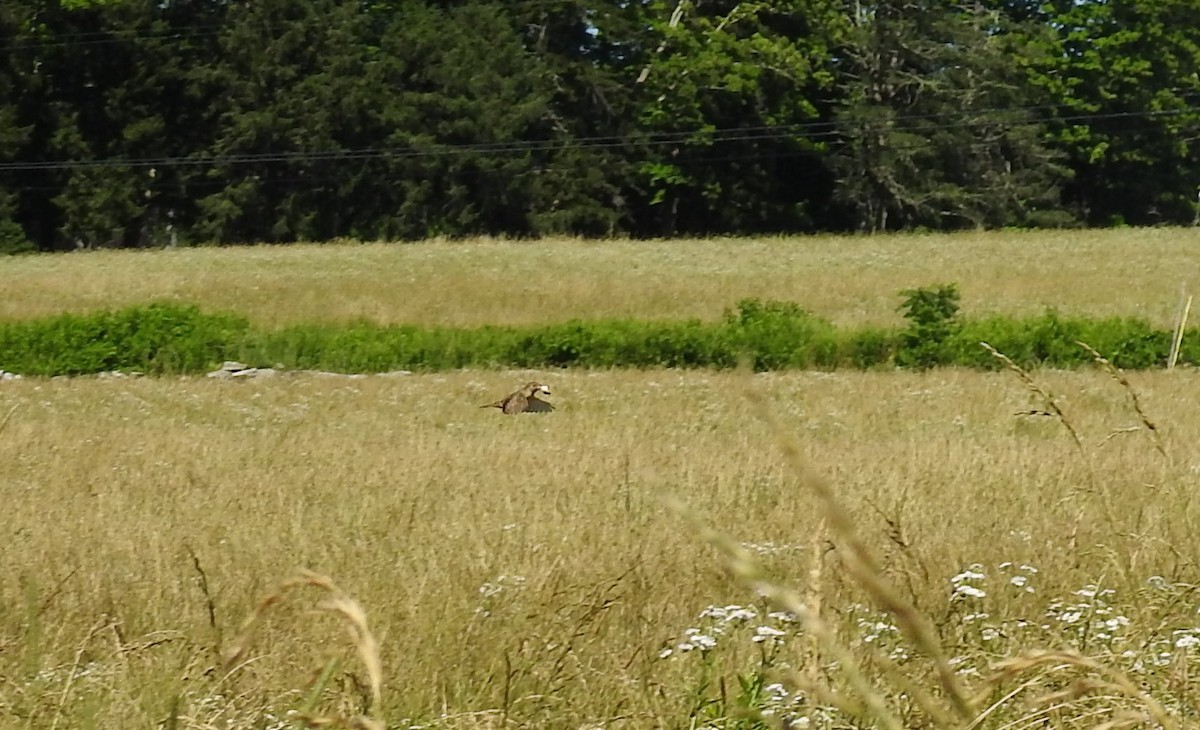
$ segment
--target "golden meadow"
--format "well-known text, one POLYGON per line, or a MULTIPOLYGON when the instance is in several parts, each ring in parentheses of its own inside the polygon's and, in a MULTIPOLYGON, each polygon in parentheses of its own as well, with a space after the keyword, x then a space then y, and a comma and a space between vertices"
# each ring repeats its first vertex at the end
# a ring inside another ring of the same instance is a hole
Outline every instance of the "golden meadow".
MULTIPOLYGON (((0 726, 18 728, 280 728, 314 726, 411 728, 999 728, 1192 727, 1200 715, 1193 659, 1200 658, 1196 489, 1200 488, 1200 382, 1189 362, 1169 372, 932 370, 927 372, 469 371, 408 376, 291 374, 237 382, 200 377, 29 379, 0 381, 0 556, 0 726), (551 385, 556 413, 509 418, 481 407, 533 378, 551 385)), ((447 242, 71 254, 0 260, 0 318, 16 319, 171 299, 243 314, 262 327, 321 321, 473 325, 543 323, 575 317, 714 318, 741 297, 791 300, 839 324, 896 324, 900 288, 957 282, 965 315, 1038 313, 1047 306, 1078 315, 1137 315, 1169 328, 1195 271, 1200 234, 1187 229, 915 236, 654 242, 447 242)))

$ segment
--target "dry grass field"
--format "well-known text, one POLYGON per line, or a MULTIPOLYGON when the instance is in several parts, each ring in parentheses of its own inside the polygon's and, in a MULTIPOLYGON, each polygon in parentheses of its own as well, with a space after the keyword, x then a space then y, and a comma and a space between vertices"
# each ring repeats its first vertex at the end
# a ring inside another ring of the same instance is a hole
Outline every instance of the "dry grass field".
MULTIPOLYGON (((1101 369, 1030 374, 1055 395, 1079 442, 1054 418, 1015 414, 1046 405, 1012 372, 730 373, 667 371, 460 372, 406 377, 293 375, 237 382, 201 378, 81 378, 0 381, 0 556, 0 728, 301 728, 308 719, 346 727, 435 728, 996 728, 1194 727, 1200 718, 1200 541, 1200 416, 1200 380, 1187 368, 1127 375, 1156 431, 1147 430, 1124 388, 1101 369), (530 378, 551 384, 556 413, 510 417, 481 407, 530 378), (866 546, 877 564, 864 574, 855 546, 866 546)), ((945 255, 863 267, 866 282, 845 282, 857 257, 934 245, 934 238, 852 239, 836 251, 832 239, 801 241, 794 256, 811 268, 796 273, 769 263, 783 241, 747 242, 748 256, 725 259, 734 242, 675 244, 448 244, 61 256, 0 261, 8 318, 167 296, 213 305, 231 298, 272 324, 325 316, 470 323, 548 318, 528 277, 517 292, 497 292, 498 271, 475 267, 503 261, 515 274, 529 251, 557 315, 649 314, 674 291, 669 315, 711 316, 728 297, 788 297, 844 322, 891 317, 896 289, 955 280, 981 311, 1035 310, 1046 302, 1084 313, 1140 313, 1169 321, 1190 232, 1137 231, 1125 245, 1147 264, 1120 268, 1115 233, 1072 233, 1038 242, 1056 252, 1022 283, 1011 256, 969 264, 963 250, 981 251, 989 237, 944 238, 945 255), (619 281, 608 299, 599 273, 614 271, 620 253, 632 256, 653 292, 619 281), (1088 234, 1115 247, 1083 261, 1088 234), (394 293, 382 272, 414 277, 394 293)))
MULTIPOLYGON (((1173 583, 1195 577, 1200 547, 1195 541, 1200 386, 1190 371, 1136 375, 1146 411, 1160 422, 1167 461, 1143 431, 1103 440, 1117 428, 1138 424, 1119 385, 1098 373, 1042 374, 1085 441, 1082 454, 1057 424, 1012 415, 1037 402, 1007 373, 757 375, 661 372, 543 373, 561 407, 555 414, 510 418, 477 407, 530 373, 361 378, 301 376, 240 384, 207 380, 26 380, 3 384, 4 407, 15 410, 0 440, 6 568, 0 579, 0 698, 5 727, 150 727, 179 711, 178 728, 261 727, 262 717, 298 708, 315 666, 348 644, 336 619, 310 613, 320 591, 299 591, 265 617, 246 662, 225 675, 218 657, 237 643, 239 627, 278 580, 306 567, 331 577, 362 605, 381 648, 384 679, 380 715, 399 728, 406 717, 437 727, 686 727, 701 664, 687 656, 660 658, 708 606, 762 605, 752 590, 730 578, 722 555, 663 499, 678 498, 719 531, 759 555, 772 581, 822 595, 828 617, 856 641, 850 606, 869 601, 828 552, 818 584, 810 581, 821 511, 817 498, 785 467, 776 438, 741 391, 758 389, 836 492, 900 593, 939 623, 947 644, 982 675, 990 661, 1028 649, 1076 645, 1068 624, 1048 626, 1031 644, 971 646, 958 612, 950 579, 974 563, 999 576, 1003 563, 1034 566, 1035 595, 994 595, 993 620, 1037 620, 1090 583, 1117 591, 1130 636, 1092 646, 1127 670, 1119 652, 1199 626, 1193 593, 1171 593, 1175 612, 1138 602, 1152 575, 1173 583)), ((365 675, 350 656, 324 700, 325 711, 360 712, 365 675)), ((755 645, 745 638, 713 658, 743 671, 755 645)), ((811 659, 803 632, 794 632, 781 650, 800 667, 811 659)), ((1190 693, 1186 654, 1178 678, 1190 693)))
POLYGON ((958 283, 966 315, 1040 313, 1049 306, 1068 314, 1142 316, 1158 326, 1170 326, 1178 305, 1179 285, 1196 270, 1200 232, 1196 229, 1134 229, 1101 231, 998 232, 934 235, 736 239, 666 242, 485 242, 214 248, 146 252, 108 251, 0 260, 0 320, 143 303, 150 300, 183 300, 210 309, 243 312, 258 326, 272 327, 301 322, 368 320, 383 323, 467 325, 543 323, 574 318, 625 317, 672 319, 695 317, 712 320, 743 297, 797 301, 812 312, 841 324, 897 324, 898 290, 940 283, 958 283))

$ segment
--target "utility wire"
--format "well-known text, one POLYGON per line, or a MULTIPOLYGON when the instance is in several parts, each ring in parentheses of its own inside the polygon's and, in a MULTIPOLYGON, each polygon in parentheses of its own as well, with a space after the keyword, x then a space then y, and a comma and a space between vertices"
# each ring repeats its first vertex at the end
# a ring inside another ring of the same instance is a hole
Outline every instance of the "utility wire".
MULTIPOLYGON (((401 160, 471 156, 512 156, 573 150, 638 149, 686 145, 698 147, 741 142, 806 142, 814 144, 843 141, 848 134, 835 122, 824 121, 781 125, 746 126, 714 130, 692 130, 651 134, 643 138, 626 136, 597 136, 568 139, 475 143, 432 143, 426 147, 409 146, 350 148, 323 150, 238 153, 220 155, 25 161, 0 162, 0 172, 118 168, 210 167, 224 165, 335 162, 384 159, 401 160)), ((857 122, 849 118, 843 123, 854 131, 916 134, 970 128, 986 123, 1000 124, 1005 131, 1044 125, 1049 120, 1035 119, 1014 120, 988 119, 992 114, 1020 112, 1021 110, 980 111, 970 119, 963 116, 951 123, 881 125, 877 122, 857 122)), ((1200 107, 1189 107, 1183 109, 1112 112, 1064 115, 1049 121, 1070 124, 1110 120, 1142 120, 1200 113, 1200 107)), ((947 114, 892 117, 895 122, 928 122, 948 119, 947 114)))

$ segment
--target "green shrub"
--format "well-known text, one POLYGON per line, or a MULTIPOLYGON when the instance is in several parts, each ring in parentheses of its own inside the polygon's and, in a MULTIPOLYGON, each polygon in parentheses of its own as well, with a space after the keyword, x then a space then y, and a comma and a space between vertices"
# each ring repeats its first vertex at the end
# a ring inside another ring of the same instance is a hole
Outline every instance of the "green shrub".
POLYGON ((838 333, 832 324, 807 312, 795 303, 774 301, 763 302, 757 299, 744 299, 738 303, 737 308, 725 313, 726 337, 737 355, 751 357, 755 371, 812 367, 834 368, 838 363, 838 333))
POLYGON ((1172 335, 1169 331, 1156 330, 1143 320, 1132 318, 1112 318, 1096 321, 1087 321, 1082 324, 1083 335, 1080 339, 1093 347, 1120 368, 1141 369, 1165 366, 1169 355, 1172 335))
POLYGON ((727 367, 736 363, 736 353, 724 342, 719 328, 696 321, 649 323, 625 320, 603 320, 592 322, 575 321, 513 334, 511 356, 505 361, 492 364, 528 367, 561 367, 580 366, 601 368, 622 367, 727 367))
POLYGON ((401 326, 388 327, 362 323, 343 328, 326 325, 300 325, 258 335, 243 348, 241 358, 251 363, 278 364, 288 368, 351 372, 382 372, 401 369, 435 371, 474 366, 510 365, 508 354, 513 350, 514 332, 503 328, 487 327, 471 330, 401 326))
POLYGON ((246 319, 232 315, 204 314, 195 306, 165 303, 82 315, 69 314, 36 321, 0 324, 0 368, 29 375, 85 374, 117 370, 133 370, 156 374, 192 372, 219 365, 236 347, 249 328, 246 319))
POLYGON ((648 332, 645 345, 647 352, 653 353, 651 365, 662 367, 683 368, 701 367, 730 368, 737 365, 737 351, 731 344, 726 333, 719 328, 696 321, 689 321, 670 325, 657 325, 648 332))
POLYGON ((535 329, 517 340, 517 351, 513 353, 515 364, 527 367, 563 367, 578 366, 611 367, 627 363, 618 362, 618 352, 622 344, 629 345, 635 338, 636 323, 609 321, 593 322, 573 321, 565 324, 535 329))
POLYGON ((1165 364, 1170 346, 1170 332, 1154 330, 1146 321, 1130 318, 1112 318, 1097 320, 1063 317, 1052 310, 1036 317, 1019 319, 995 317, 963 324, 950 341, 956 364, 972 367, 995 368, 1002 366, 979 346, 979 342, 987 342, 1024 367, 1074 367, 1091 362, 1092 358, 1078 343, 1086 342, 1119 367, 1136 369, 1165 364))
POLYGON ((900 336, 894 332, 877 328, 867 328, 846 333, 840 346, 839 364, 858 369, 866 369, 893 364, 900 345, 900 336))
POLYGON ((20 225, 8 218, 0 218, 0 255, 15 255, 36 252, 36 247, 27 237, 24 230, 20 225))
POLYGON ((904 290, 899 293, 905 298, 899 307, 908 323, 908 328, 900 335, 900 346, 896 356, 897 364, 906 367, 926 368, 954 362, 954 349, 948 342, 959 329, 958 315, 960 295, 955 284, 904 290))
POLYGON ((1083 331, 1078 321, 1062 318, 1052 310, 1036 317, 1019 319, 995 317, 964 323, 949 341, 948 346, 954 353, 956 362, 962 365, 995 369, 1002 365, 980 347, 979 342, 986 342, 1024 367, 1049 366, 1064 367, 1078 365, 1090 360, 1090 356, 1075 343, 1083 337, 1083 331))
POLYGON ((1178 358, 1179 364, 1189 363, 1193 365, 1200 365, 1200 330, 1194 329, 1186 330, 1182 339, 1178 358))

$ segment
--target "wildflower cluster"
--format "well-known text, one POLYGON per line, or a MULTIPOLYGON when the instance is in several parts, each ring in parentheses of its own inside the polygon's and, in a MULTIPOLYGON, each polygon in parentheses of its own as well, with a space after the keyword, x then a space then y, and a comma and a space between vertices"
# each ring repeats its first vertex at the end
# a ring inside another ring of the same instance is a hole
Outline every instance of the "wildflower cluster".
MULTIPOLYGON (((1002 640, 1015 638, 1020 631, 1032 625, 1031 621, 1011 616, 1014 604, 1021 611, 1022 600, 1037 593, 1034 583, 1039 571, 1036 567, 1025 564, 1018 565, 1005 561, 997 566, 993 577, 989 577, 983 564, 973 564, 950 579, 950 607, 958 612, 958 625, 965 644, 991 651, 999 650, 1002 640)), ((978 667, 960 666, 960 674, 978 674, 978 667)), ((960 656, 954 663, 962 665, 966 660, 960 656)))
MULTIPOLYGON (((1169 582, 1156 575, 1141 588, 1129 592, 1096 582, 1061 594, 1045 595, 1043 573, 1034 565, 1005 562, 992 565, 972 564, 947 580, 944 608, 943 635, 952 652, 950 663, 968 685, 994 675, 998 658, 1014 657, 1030 649, 1065 647, 1140 677, 1148 686, 1166 687, 1177 678, 1179 669, 1200 659, 1200 611, 1195 608, 1200 587, 1169 582)), ((737 716, 759 718, 745 727, 767 727, 831 729, 853 722, 841 710, 818 703, 788 682, 802 658, 791 653, 799 626, 796 616, 753 606, 707 606, 678 638, 661 647, 662 660, 694 662, 700 670, 692 694, 697 698, 692 717, 695 727, 728 727, 719 719, 737 716), (717 688, 740 687, 740 693, 718 692, 717 688), (746 649, 757 646, 761 651, 746 653, 746 649)), ((915 660, 915 651, 891 614, 867 605, 853 604, 838 612, 840 641, 855 651, 885 658, 900 666, 915 660)), ((837 686, 838 666, 828 665, 826 679, 837 686)), ((1171 706, 1169 693, 1162 701, 1171 706)))
POLYGON ((791 667, 780 659, 787 641, 798 634, 798 617, 791 613, 741 605, 714 606, 701 610, 694 625, 684 630, 679 638, 663 647, 659 655, 662 660, 696 662, 698 674, 692 693, 696 697, 693 718, 699 721, 696 727, 723 727, 720 720, 734 714, 747 714, 769 720, 773 726, 788 728, 829 727, 828 723, 813 725, 813 720, 833 711, 813 706, 802 693, 787 687, 777 679, 791 667), (736 666, 738 655, 752 649, 756 658, 746 669, 737 673, 736 686, 740 689, 733 697, 715 689, 721 684, 713 681, 716 668, 714 655, 718 650, 733 657, 736 666))
POLYGON ((1090 584, 1074 592, 1072 599, 1052 601, 1046 612, 1047 623, 1044 628, 1053 630, 1066 636, 1077 649, 1086 650, 1099 646, 1109 650, 1122 643, 1123 635, 1131 621, 1113 608, 1112 601, 1116 594, 1115 590, 1090 584))
POLYGON ((1026 648, 1066 646, 1085 655, 1120 657, 1129 672, 1145 675, 1169 666, 1182 655, 1200 655, 1200 625, 1176 614, 1184 593, 1196 591, 1194 586, 1170 583, 1156 575, 1132 595, 1120 595, 1116 589, 1092 583, 1045 603, 1024 602, 1020 599, 1037 594, 1034 584, 1039 572, 1034 566, 1001 563, 991 577, 980 564, 973 565, 951 579, 951 604, 959 609, 958 624, 964 653, 952 660, 961 675, 979 675, 987 670, 992 656, 1017 652, 1026 648), (1155 614, 1154 625, 1137 627, 1124 609, 1133 606, 1148 608, 1155 614))
POLYGON ((1140 596, 1140 604, 1150 606, 1158 604, 1187 606, 1188 617, 1180 616, 1170 620, 1159 619, 1160 629, 1151 637, 1134 644, 1131 638, 1121 656, 1129 662, 1129 672, 1145 676, 1170 671, 1174 666, 1185 667, 1200 658, 1200 609, 1194 608, 1197 602, 1196 595, 1200 587, 1191 584, 1170 582, 1160 576, 1153 576, 1146 581, 1146 587, 1140 596))
POLYGON ((854 628, 849 642, 852 647, 870 647, 875 651, 887 655, 891 660, 900 663, 908 659, 910 654, 900 630, 894 623, 891 616, 885 612, 857 603, 848 607, 847 614, 854 628))
POLYGON ((779 646, 788 635, 798 618, 793 614, 785 612, 764 612, 754 607, 734 605, 706 607, 698 616, 697 626, 685 629, 681 640, 662 649, 659 656, 666 659, 678 654, 696 651, 705 652, 715 649, 719 640, 737 640, 737 634, 747 634, 742 639, 769 649, 779 646))

